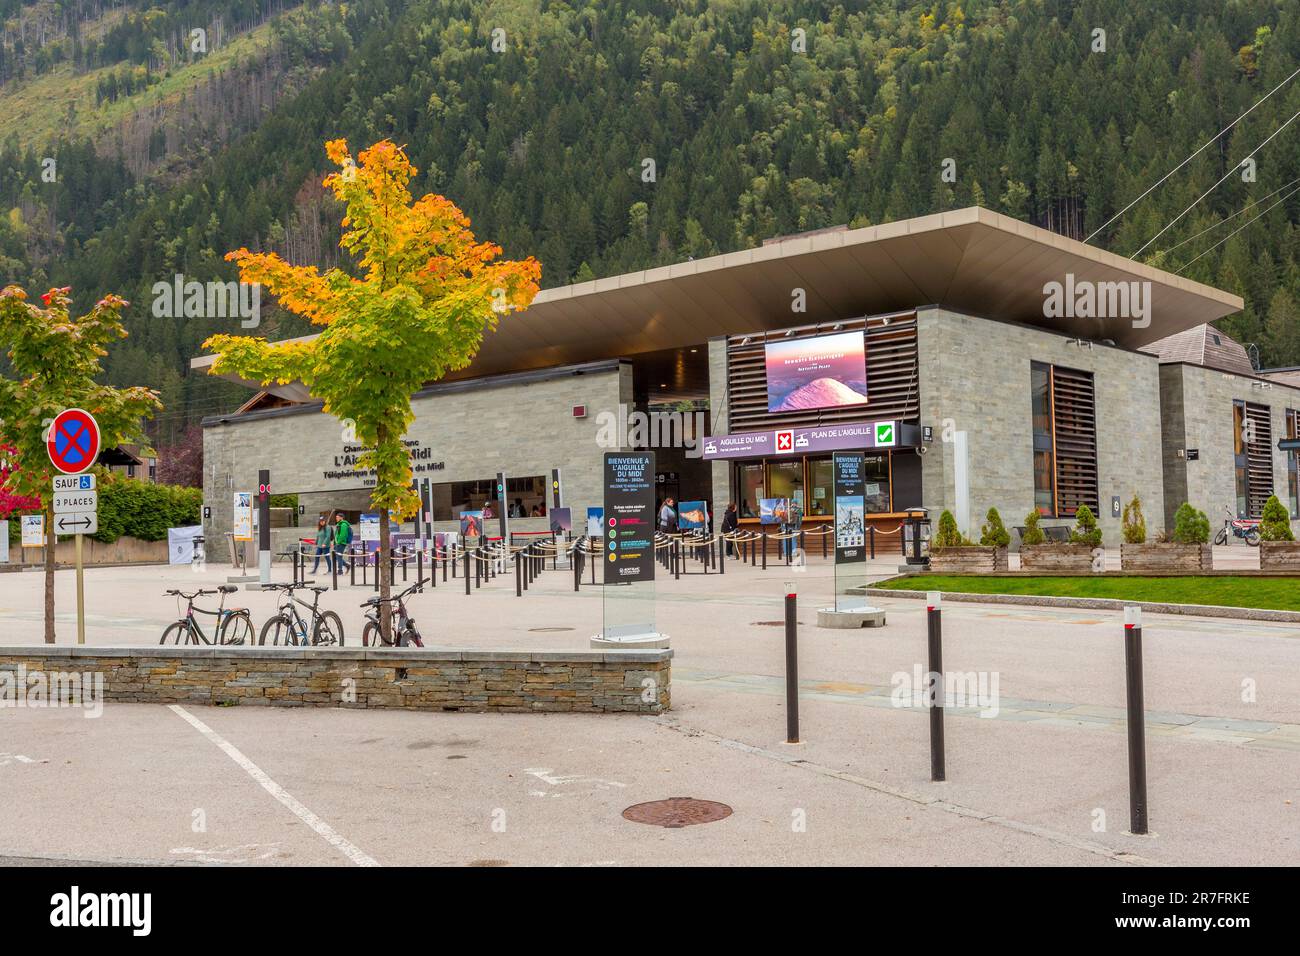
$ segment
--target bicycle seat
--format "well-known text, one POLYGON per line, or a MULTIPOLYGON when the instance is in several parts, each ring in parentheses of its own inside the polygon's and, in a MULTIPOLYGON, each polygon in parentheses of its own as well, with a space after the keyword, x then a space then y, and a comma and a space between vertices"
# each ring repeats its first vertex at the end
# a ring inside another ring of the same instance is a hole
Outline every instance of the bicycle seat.
POLYGON ((218 591, 225 594, 230 594, 235 593, 239 590, 236 586, 230 585, 222 585, 218 587, 218 591))
POLYGON ((373 597, 368 599, 360 605, 362 607, 378 605, 381 601, 381 598, 377 597, 373 597))
POLYGON ((309 589, 318 594, 322 594, 328 591, 329 588, 322 586, 313 586, 309 589))

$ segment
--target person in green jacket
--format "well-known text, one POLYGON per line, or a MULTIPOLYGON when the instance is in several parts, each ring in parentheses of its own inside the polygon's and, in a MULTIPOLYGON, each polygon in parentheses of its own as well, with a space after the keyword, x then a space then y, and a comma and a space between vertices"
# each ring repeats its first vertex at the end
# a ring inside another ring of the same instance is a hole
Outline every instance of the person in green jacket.
POLYGON ((350 570, 350 565, 345 556, 346 549, 352 540, 352 532, 351 525, 342 514, 336 514, 334 529, 334 544, 335 560, 340 571, 350 570))
POLYGON ((328 518, 323 514, 319 516, 315 539, 315 557, 312 574, 317 573, 322 556, 326 561, 327 572, 333 570, 331 542, 331 530, 328 525, 328 518))

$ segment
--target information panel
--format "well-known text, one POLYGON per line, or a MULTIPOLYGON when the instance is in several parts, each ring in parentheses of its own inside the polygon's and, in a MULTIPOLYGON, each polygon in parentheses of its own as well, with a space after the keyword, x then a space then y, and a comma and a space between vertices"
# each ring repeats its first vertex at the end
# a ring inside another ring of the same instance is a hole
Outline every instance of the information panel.
POLYGON ((654 580, 655 455, 651 452, 612 453, 606 453, 604 460, 604 474, 605 482, 603 515, 606 550, 606 581, 610 583, 627 583, 654 580))
POLYGON ((837 564, 844 563, 862 562, 866 560, 865 487, 864 455, 851 453, 837 453, 833 456, 835 496, 835 560, 837 564))

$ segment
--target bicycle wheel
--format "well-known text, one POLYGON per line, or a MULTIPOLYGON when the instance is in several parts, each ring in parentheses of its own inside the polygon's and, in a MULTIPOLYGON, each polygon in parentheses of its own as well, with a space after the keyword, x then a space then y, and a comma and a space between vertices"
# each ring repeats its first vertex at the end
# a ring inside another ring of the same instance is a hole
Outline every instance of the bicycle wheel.
POLYGON ((177 645, 184 643, 189 643, 189 629, 185 623, 179 621, 173 623, 164 631, 160 640, 160 645, 172 644, 177 645))
POLYGON ((363 646, 372 647, 391 646, 391 644, 385 644, 382 637, 382 633, 378 624, 373 621, 368 621, 363 631, 362 640, 363 646))
POLYGON ((344 634, 342 622, 338 614, 332 611, 325 611, 318 616, 314 625, 312 635, 312 645, 344 646, 344 634))
POLYGON ((291 620, 286 615, 278 615, 271 618, 263 625, 258 641, 258 645, 265 645, 269 642, 273 646, 283 645, 287 646, 296 644, 291 620))
POLYGON ((1220 529, 1214 539, 1214 545, 1222 546, 1227 544, 1227 533, 1225 529, 1220 529))
POLYGON ((250 616, 246 613, 234 613, 226 616, 219 628, 217 634, 217 643, 224 645, 254 645, 254 631, 250 616))
POLYGON ((413 627, 408 627, 402 633, 398 642, 399 646, 405 647, 413 645, 419 647, 423 647, 423 641, 418 631, 413 627))
POLYGON ((1258 547, 1260 542, 1260 534, 1258 530, 1252 528, 1246 532, 1246 542, 1249 546, 1258 547))

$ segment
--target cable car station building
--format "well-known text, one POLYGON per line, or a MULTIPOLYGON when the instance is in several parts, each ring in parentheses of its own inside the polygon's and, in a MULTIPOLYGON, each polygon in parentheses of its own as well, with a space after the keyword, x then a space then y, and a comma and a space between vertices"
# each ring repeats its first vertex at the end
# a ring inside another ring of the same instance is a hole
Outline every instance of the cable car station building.
MULTIPOLYGON (((412 399, 416 418, 407 436, 415 478, 432 481, 434 528, 457 531, 460 512, 496 498, 495 475, 507 474, 506 505, 536 516, 512 521, 511 530, 545 530, 555 468, 579 534, 588 508, 602 506, 602 453, 648 447, 655 451, 659 497, 707 501, 714 520, 734 501, 743 525, 758 524, 761 498, 794 498, 810 524, 833 521, 832 454, 843 449, 866 453, 868 523, 892 531, 908 508, 951 509, 963 530, 976 537, 986 509, 996 506, 1009 527, 1037 508, 1044 526, 1071 525, 1080 505, 1094 509, 1108 546, 1120 541, 1120 504, 1140 495, 1150 532, 1172 525, 1173 510, 1186 499, 1218 522, 1225 509, 1252 516, 1275 491, 1296 512, 1294 453, 1277 451, 1276 438, 1296 434, 1300 374, 1256 372, 1236 345, 1208 325, 1244 307, 1238 297, 977 207, 860 229, 835 229, 774 240, 754 249, 543 291, 528 310, 504 317, 469 367, 425 388, 412 399)), ((369 510, 367 476, 356 466, 357 442, 302 386, 248 383, 253 395, 238 411, 204 419, 206 540, 216 543, 231 526, 232 492, 254 489, 259 469, 270 469, 274 493, 297 492, 307 513, 369 510)), ((212 356, 191 363, 204 371, 212 356)))

